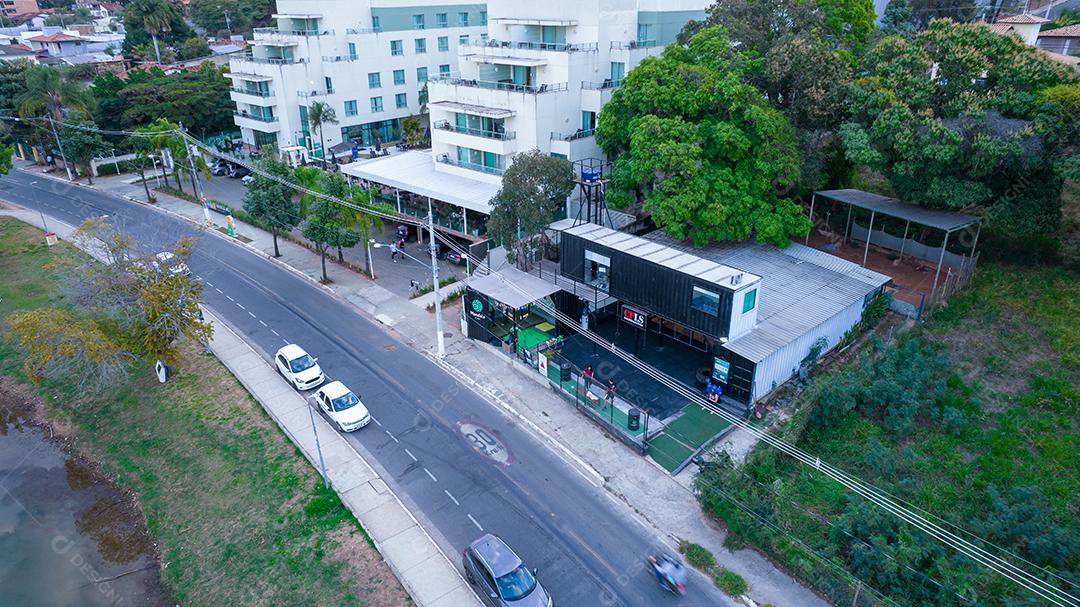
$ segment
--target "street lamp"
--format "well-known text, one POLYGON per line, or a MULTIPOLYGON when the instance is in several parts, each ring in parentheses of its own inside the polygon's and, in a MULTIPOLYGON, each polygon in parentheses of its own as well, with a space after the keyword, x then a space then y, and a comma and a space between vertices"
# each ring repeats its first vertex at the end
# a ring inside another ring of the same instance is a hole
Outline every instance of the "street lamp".
POLYGON ((378 249, 384 246, 383 244, 376 242, 374 238, 368 240, 367 245, 367 253, 369 268, 369 272, 373 281, 376 277, 374 272, 373 257, 371 253, 372 248, 378 249))

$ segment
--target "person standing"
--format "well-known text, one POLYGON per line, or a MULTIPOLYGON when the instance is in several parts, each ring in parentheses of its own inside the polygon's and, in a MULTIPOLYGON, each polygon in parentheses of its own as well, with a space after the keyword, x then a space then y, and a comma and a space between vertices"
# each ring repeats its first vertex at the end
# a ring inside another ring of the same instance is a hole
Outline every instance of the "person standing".
POLYGON ((585 382, 585 390, 587 394, 590 391, 592 382, 594 378, 594 372, 592 366, 588 364, 582 372, 582 377, 585 382))
POLYGON ((397 260, 396 258, 399 252, 399 248, 397 242, 392 242, 390 245, 390 249, 392 261, 396 262, 397 260))
POLYGON ((613 379, 609 379, 607 383, 607 388, 605 396, 605 409, 609 406, 614 407, 614 402, 617 390, 616 385, 613 379))

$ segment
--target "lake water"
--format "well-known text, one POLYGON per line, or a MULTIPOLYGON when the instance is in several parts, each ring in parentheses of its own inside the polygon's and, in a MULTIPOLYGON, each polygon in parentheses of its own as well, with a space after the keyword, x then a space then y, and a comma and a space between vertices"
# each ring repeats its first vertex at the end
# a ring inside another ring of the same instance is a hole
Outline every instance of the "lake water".
POLYGON ((92 466, 71 457, 45 437, 44 431, 33 427, 9 425, 0 420, 0 604, 4 607, 55 606, 115 607, 170 604, 168 594, 160 581, 159 568, 153 556, 153 545, 130 498, 102 479, 99 472, 92 466))

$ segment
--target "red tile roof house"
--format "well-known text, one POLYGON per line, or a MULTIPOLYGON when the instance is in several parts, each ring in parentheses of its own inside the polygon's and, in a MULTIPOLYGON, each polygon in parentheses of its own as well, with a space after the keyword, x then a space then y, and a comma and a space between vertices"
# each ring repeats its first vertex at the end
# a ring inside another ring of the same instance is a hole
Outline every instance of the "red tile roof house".
POLYGON ((1035 46, 1042 24, 1050 22, 1047 19, 1026 13, 1008 17, 1000 18, 994 23, 989 25, 990 29, 1000 34, 1014 34, 1020 37, 1023 42, 1030 46, 1035 46))
POLYGON ((1065 55, 1073 55, 1080 54, 1080 24, 1076 24, 1041 32, 1038 34, 1037 46, 1048 51, 1065 55))
POLYGON ((80 37, 59 32, 49 35, 41 35, 26 39, 35 50, 46 50, 51 57, 61 57, 85 54, 88 50, 88 40, 80 37))

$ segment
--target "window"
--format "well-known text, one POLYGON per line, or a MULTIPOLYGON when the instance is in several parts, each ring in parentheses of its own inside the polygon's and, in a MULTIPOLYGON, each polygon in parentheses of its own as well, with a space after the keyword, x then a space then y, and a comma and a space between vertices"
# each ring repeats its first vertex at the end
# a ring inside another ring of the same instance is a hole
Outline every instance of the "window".
POLYGON ((479 20, 481 26, 486 26, 488 21, 487 12, 486 10, 481 10, 479 13, 479 20))
POLYGON ((459 45, 468 45, 470 39, 469 35, 465 34, 466 35, 460 35, 459 38, 459 45))
POLYGON ((426 53, 426 38, 418 38, 414 40, 414 47, 415 53, 420 54, 426 53))
POLYGON ((625 64, 622 62, 611 62, 610 74, 610 78, 613 83, 618 83, 622 81, 625 75, 625 64))
POLYGON ((448 13, 436 13, 436 26, 442 28, 448 27, 448 13))
POLYGON ((324 77, 324 81, 326 90, 329 95, 334 92, 333 82, 331 77, 324 77))
POLYGON ((393 70, 393 80, 395 85, 403 85, 406 83, 405 78, 405 69, 393 70))
POLYGON ((345 116, 356 116, 358 113, 358 109, 356 100, 349 100, 344 102, 344 110, 345 116))
POLYGON ((699 288, 695 286, 692 293, 691 307, 712 316, 716 316, 719 311, 720 298, 719 294, 699 288))
POLYGON ((425 19, 423 14, 412 14, 413 28, 420 30, 425 29, 425 19))
POLYGON ((756 295, 757 289, 753 289, 745 293, 743 299, 743 308, 742 312, 746 313, 754 309, 756 302, 756 295))
POLYGON ((458 12, 458 22, 460 26, 469 26, 469 12, 458 12))
POLYGON ((403 55, 403 46, 401 40, 391 40, 390 44, 391 54, 394 56, 399 56, 403 55))
POLYGON ((646 45, 654 42, 652 38, 652 24, 638 24, 638 31, 637 42, 642 45, 646 45))
POLYGON ((441 76, 447 76, 451 74, 451 66, 448 64, 443 64, 439 66, 439 71, 441 76))
POLYGON ((408 106, 407 97, 406 93, 399 93, 395 95, 395 104, 396 108, 407 108, 408 106))
POLYGON ((440 52, 445 52, 449 50, 449 46, 448 37, 444 36, 441 36, 437 38, 438 50, 440 52))
POLYGON ((375 31, 381 31, 381 26, 380 17, 372 15, 372 29, 375 31))
POLYGON ((418 83, 425 83, 428 79, 428 67, 418 67, 416 69, 417 79, 418 83))
POLYGON ((609 288, 610 269, 611 265, 610 258, 586 249, 585 254, 585 282, 589 285, 606 292, 609 288))
POLYGON ((369 88, 381 88, 381 75, 377 72, 372 73, 368 73, 368 84, 369 88))
POLYGON ((348 54, 349 58, 353 60, 357 59, 357 54, 356 47, 355 43, 350 42, 348 45, 348 54))
POLYGON ((371 113, 379 112, 383 111, 383 100, 381 96, 370 98, 371 113))
POLYGON ((487 43, 489 39, 489 35, 485 32, 480 34, 481 41, 486 44, 487 43))

